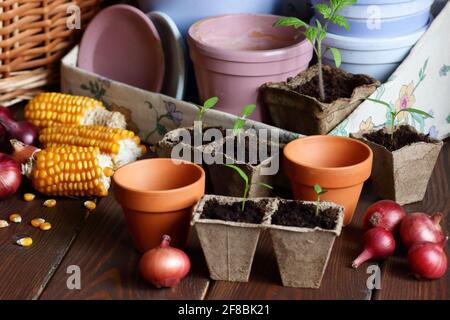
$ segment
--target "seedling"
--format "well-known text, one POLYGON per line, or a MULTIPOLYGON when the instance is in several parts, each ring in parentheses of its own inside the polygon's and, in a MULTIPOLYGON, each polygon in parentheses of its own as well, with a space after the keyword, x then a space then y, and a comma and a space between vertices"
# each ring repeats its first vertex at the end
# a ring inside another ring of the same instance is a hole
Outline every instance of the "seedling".
POLYGON ((244 107, 242 111, 242 116, 235 121, 233 128, 233 135, 238 136, 239 133, 245 125, 246 122, 248 118, 253 112, 256 108, 256 105, 254 104, 249 104, 244 107))
MULTIPOLYGON (((241 211, 244 212, 248 194, 249 188, 249 179, 247 175, 243 170, 236 166, 231 164, 225 164, 225 166, 230 168, 234 170, 239 174, 243 181, 244 181, 245 185, 242 203, 241 211)), ((270 185, 265 183, 258 183, 260 186, 268 189, 272 189, 274 188, 270 185)))
POLYGON ((366 98, 366 100, 383 105, 388 108, 389 112, 391 116, 391 126, 390 130, 391 140, 392 142, 394 140, 395 122, 396 117, 402 112, 413 113, 417 114, 425 118, 433 118, 433 116, 421 110, 413 108, 407 108, 401 109, 397 111, 388 103, 384 101, 376 99, 366 98))
POLYGON ((322 59, 325 53, 330 50, 333 56, 336 67, 339 68, 341 64, 341 53, 337 48, 327 47, 323 51, 322 44, 323 40, 327 37, 328 26, 330 22, 336 24, 349 30, 349 25, 345 17, 337 14, 338 12, 346 7, 354 5, 358 0, 330 0, 330 5, 323 3, 316 4, 315 8, 323 17, 327 21, 323 26, 317 18, 315 21, 315 25, 310 25, 303 21, 295 17, 279 18, 274 24, 275 27, 282 26, 291 26, 297 29, 300 28, 304 28, 304 35, 312 45, 318 61, 319 71, 319 93, 321 101, 325 101, 325 93, 323 77, 322 59))
POLYGON ((317 199, 316 200, 316 215, 320 214, 319 213, 320 204, 321 200, 321 195, 322 195, 328 192, 328 190, 323 189, 319 184, 315 184, 314 186, 314 190, 316 194, 317 199))
POLYGON ((203 118, 206 111, 212 108, 218 103, 219 99, 219 98, 215 96, 208 99, 203 103, 203 106, 199 106, 199 109, 197 115, 197 120, 201 122, 203 121, 203 118))

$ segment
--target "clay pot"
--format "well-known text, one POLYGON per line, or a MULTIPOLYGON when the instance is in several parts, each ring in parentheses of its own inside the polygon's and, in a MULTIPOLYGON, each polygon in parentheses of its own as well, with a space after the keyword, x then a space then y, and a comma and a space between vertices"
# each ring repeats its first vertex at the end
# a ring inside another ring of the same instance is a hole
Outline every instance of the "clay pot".
MULTIPOLYGON (((330 230, 324 229, 318 227, 312 228, 306 228, 276 225, 272 223, 272 215, 268 224, 269 230, 281 277, 283 286, 307 288, 319 288, 332 250, 335 238, 340 235, 343 223, 344 211, 342 207, 330 202, 321 202, 319 208, 319 215, 322 210, 330 208, 336 208, 339 210, 337 216, 336 224, 334 228, 330 230)), ((278 200, 277 207, 279 202, 292 202, 292 200, 278 200)), ((302 202, 302 203, 315 205, 315 202, 302 202)))
POLYGON ((311 136, 294 140, 286 145, 284 149, 284 159, 283 163, 284 171, 290 180, 295 199, 313 201, 317 199, 313 186, 317 184, 329 191, 321 196, 321 200, 327 200, 343 206, 345 210, 344 226, 350 223, 357 205, 364 182, 369 178, 372 167, 372 150, 365 144, 355 139, 333 136, 311 136))
POLYGON ((162 235, 167 234, 172 238, 172 245, 176 247, 183 247, 187 240, 193 207, 204 194, 205 186, 205 174, 203 169, 198 165, 191 163, 161 158, 163 159, 150 159, 138 161, 124 166, 117 170, 113 177, 113 189, 115 198, 122 208, 135 246, 140 252, 144 252, 159 245, 162 235))
MULTIPOLYGON (((428 183, 441 149, 443 145, 443 141, 432 139, 432 143, 422 142, 414 143, 397 150, 391 152, 381 145, 370 141, 362 136, 371 131, 361 131, 351 136, 365 142, 372 149, 374 156, 374 160, 371 178, 378 194, 382 198, 394 200, 401 205, 422 201, 425 195, 428 183)), ((417 132, 415 128, 408 126, 412 131, 417 132)), ((385 127, 384 131, 388 130, 385 127)))
POLYGON ((327 66, 323 66, 324 72, 332 73, 333 77, 341 81, 359 83, 354 89, 350 98, 341 98, 329 103, 324 103, 313 97, 298 93, 296 88, 308 82, 313 78, 318 75, 318 66, 315 65, 300 73, 295 78, 289 78, 284 82, 270 82, 263 85, 260 90, 262 99, 265 105, 268 109, 272 120, 277 127, 290 131, 300 133, 306 135, 327 134, 329 132, 352 113, 362 102, 374 92, 379 85, 379 82, 370 76, 362 75, 353 75, 342 70, 327 66))
MULTIPOLYGON (((254 256, 262 226, 262 224, 245 223, 228 221, 211 219, 205 219, 201 217, 205 203, 212 199, 217 199, 220 204, 227 204, 237 202, 241 202, 243 198, 238 198, 209 195, 205 195, 196 207, 192 223, 198 235, 203 252, 207 263, 211 278, 215 280, 237 281, 246 282, 248 281, 254 256)), ((256 202, 263 201, 267 201, 267 206, 266 215, 262 221, 268 220, 268 215, 273 211, 271 198, 257 198, 251 200, 256 202)))

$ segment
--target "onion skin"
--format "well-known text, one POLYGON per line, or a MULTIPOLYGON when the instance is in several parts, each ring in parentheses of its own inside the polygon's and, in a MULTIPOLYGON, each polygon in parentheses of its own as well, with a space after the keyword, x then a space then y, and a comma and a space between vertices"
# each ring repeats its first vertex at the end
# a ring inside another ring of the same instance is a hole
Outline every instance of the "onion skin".
POLYGON ((37 127, 30 123, 26 121, 22 121, 18 122, 11 120, 6 120, 0 119, 0 124, 7 130, 8 134, 11 139, 16 139, 28 145, 36 145, 38 141, 38 133, 39 131, 37 127))
POLYGON ((431 280, 438 279, 444 276, 448 267, 448 258, 441 244, 426 242, 424 243, 415 243, 410 249, 408 253, 408 261, 412 274, 418 279, 427 279, 431 280))
POLYGON ((430 217, 424 213, 416 212, 405 216, 400 225, 400 236, 403 243, 408 250, 413 245, 417 243, 430 242, 443 245, 445 239, 445 235, 440 224, 443 217, 442 213, 437 213, 430 217))
POLYGON ((19 166, 18 165, 13 158, 5 154, 0 153, 0 200, 6 199, 14 194, 18 189, 20 185, 22 177, 19 166))
POLYGON ((40 149, 36 147, 24 144, 24 143, 18 140, 14 139, 13 138, 10 142, 10 143, 13 149, 12 157, 19 165, 27 162, 33 157, 35 153, 40 151, 40 149))
POLYGON ((0 106, 0 120, 9 121, 14 121, 14 118, 9 108, 2 106, 0 106))
POLYGON ((405 215, 403 208, 397 203, 391 200, 381 200, 371 205, 366 211, 364 216, 363 223, 365 230, 375 227, 381 227, 391 232, 395 232, 405 215))
POLYGON ((158 288, 165 287, 172 287, 177 285, 181 279, 182 279, 189 273, 190 267, 190 261, 187 255, 182 251, 176 248, 170 247, 170 236, 164 235, 161 244, 156 248, 152 249, 144 254, 141 259, 139 266, 141 274, 145 279, 153 284, 158 288))
POLYGON ((361 264, 370 259, 376 259, 380 260, 385 259, 393 254, 395 250, 395 241, 392 233, 380 227, 377 227, 367 230, 363 237, 363 244, 364 248, 360 255, 352 262, 352 268, 358 268, 361 264))

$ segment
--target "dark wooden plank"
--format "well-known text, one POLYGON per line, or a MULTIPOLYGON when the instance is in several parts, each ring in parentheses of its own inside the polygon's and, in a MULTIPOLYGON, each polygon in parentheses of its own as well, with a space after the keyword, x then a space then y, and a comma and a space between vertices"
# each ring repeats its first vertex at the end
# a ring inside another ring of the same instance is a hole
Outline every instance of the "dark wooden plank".
POLYGON ((209 284, 206 265, 196 239, 193 236, 186 252, 191 257, 192 269, 189 275, 176 287, 168 289, 157 289, 143 280, 138 271, 139 254, 133 247, 123 217, 122 210, 111 196, 100 201, 99 205, 94 213, 89 216, 84 227, 43 294, 41 299, 203 299, 209 284), (81 270, 81 290, 69 290, 66 285, 68 275, 66 271, 69 265, 78 265, 81 270))
POLYGON ((70 246, 86 216, 86 211, 81 200, 67 199, 57 199, 57 206, 53 208, 46 208, 41 205, 45 197, 37 197, 33 202, 26 202, 21 199, 23 192, 19 192, 11 199, 0 201, 0 219, 8 220, 8 216, 12 213, 17 212, 21 214, 23 219, 22 224, 12 224, 8 227, 0 230, 0 299, 37 299, 61 261, 70 246), (41 217, 52 223, 52 229, 45 232, 30 226, 31 219, 41 217), (20 234, 29 234, 33 239, 33 245, 27 249, 14 244, 15 237, 20 234))
MULTIPOLYGON (((448 272, 444 278, 433 281, 419 281, 412 277, 409 273, 406 250, 400 248, 397 252, 395 256, 386 261, 383 266, 383 274, 381 286, 381 290, 376 290, 374 295, 375 299, 415 299, 446 300, 450 299, 450 272, 448 272)), ((450 234, 450 142, 446 142, 441 152, 431 179, 423 202, 412 204, 405 207, 406 212, 422 211, 431 214, 435 212, 443 212, 446 217, 443 224, 447 234, 450 234)), ((447 256, 449 251, 449 246, 447 243, 447 256)), ((398 241, 397 246, 401 246, 398 241)))
POLYGON ((213 283, 207 295, 206 299, 315 299, 363 299, 367 300, 371 298, 371 291, 366 287, 367 275, 365 265, 356 270, 351 268, 351 260, 358 255, 360 248, 360 241, 362 234, 362 216, 366 208, 377 199, 371 189, 370 182, 365 187, 356 212, 352 224, 344 228, 342 235, 336 240, 333 249, 320 289, 305 289, 282 287, 281 281, 268 234, 263 234, 259 242, 249 283, 237 283, 218 281, 213 283))

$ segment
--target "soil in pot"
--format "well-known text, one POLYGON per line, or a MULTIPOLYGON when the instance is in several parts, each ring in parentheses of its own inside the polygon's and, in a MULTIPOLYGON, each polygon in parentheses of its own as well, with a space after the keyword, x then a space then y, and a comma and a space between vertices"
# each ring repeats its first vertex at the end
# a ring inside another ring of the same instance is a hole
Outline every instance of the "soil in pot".
POLYGON ((331 230, 336 227, 336 220, 340 211, 338 207, 328 207, 320 211, 318 215, 316 213, 316 207, 312 204, 306 204, 299 202, 286 202, 280 204, 277 210, 272 217, 272 224, 276 225, 300 227, 303 228, 312 228, 319 227, 322 229, 331 230))
POLYGON ((384 146, 388 151, 393 151, 397 150, 414 143, 421 142, 432 143, 433 141, 429 136, 418 132, 414 130, 409 126, 404 125, 399 127, 394 131, 393 138, 386 130, 382 129, 375 131, 363 134, 363 137, 372 142, 384 146))
POLYGON ((325 96, 325 100, 320 99, 319 88, 319 77, 317 74, 307 82, 292 89, 301 94, 315 98, 324 103, 331 103, 341 98, 351 98, 352 95, 355 88, 364 85, 369 85, 373 83, 373 81, 362 75, 356 75, 350 78, 341 73, 337 73, 333 72, 333 69, 325 68, 323 70, 325 96))
POLYGON ((266 207, 267 203, 263 201, 256 203, 252 201, 247 201, 245 205, 244 211, 242 211, 242 203, 240 202, 221 204, 215 199, 212 199, 205 203, 201 217, 203 219, 211 219, 229 221, 237 222, 258 224, 262 223, 264 215, 264 208, 266 207))

